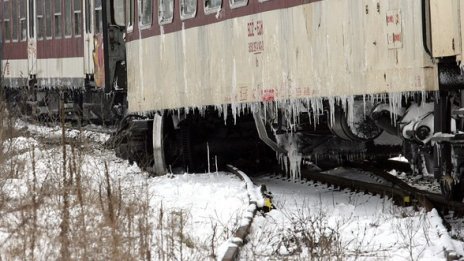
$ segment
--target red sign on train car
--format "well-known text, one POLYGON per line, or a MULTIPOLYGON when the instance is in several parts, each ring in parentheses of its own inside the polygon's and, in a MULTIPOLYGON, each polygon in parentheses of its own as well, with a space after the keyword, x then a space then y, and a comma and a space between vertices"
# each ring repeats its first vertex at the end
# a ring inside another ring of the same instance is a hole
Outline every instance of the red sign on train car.
POLYGON ((261 96, 262 101, 268 102, 276 100, 275 99, 275 90, 273 89, 264 89, 266 90, 262 90, 262 98, 261 96))

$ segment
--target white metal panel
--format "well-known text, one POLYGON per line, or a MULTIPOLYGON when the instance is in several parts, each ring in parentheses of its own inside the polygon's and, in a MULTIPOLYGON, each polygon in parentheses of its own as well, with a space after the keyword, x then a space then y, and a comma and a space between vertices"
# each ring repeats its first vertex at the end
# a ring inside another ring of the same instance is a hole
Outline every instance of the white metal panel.
POLYGON ((37 69, 38 86, 57 86, 61 87, 65 86, 78 88, 83 87, 83 81, 79 80, 77 86, 75 79, 84 79, 84 70, 83 61, 82 57, 77 57, 73 58, 47 59, 37 59, 37 69))
POLYGON ((83 0, 82 6, 83 22, 83 30, 84 52, 84 74, 93 74, 94 70, 93 53, 95 48, 93 31, 94 29, 94 25, 92 22, 94 18, 93 12, 92 12, 94 4, 94 0, 83 0), (87 31, 87 26, 88 28, 87 21, 89 15, 90 17, 90 32, 87 31), (87 2, 90 6, 90 13, 87 13, 87 2))
POLYGON ((7 78, 23 78, 27 79, 28 77, 28 60, 22 59, 18 60, 3 60, 2 63, 2 68, 4 72, 4 77, 7 78))
POLYGON ((82 57, 73 57, 71 58, 64 58, 38 59, 37 62, 38 72, 37 76, 40 78, 84 78, 83 66, 82 65, 83 61, 82 57))
POLYGON ((3 76, 5 81, 3 85, 11 87, 27 86, 28 80, 28 59, 19 59, 17 60, 2 60, 2 65, 1 67, 3 71, 4 75, 3 76))
POLYGON ((461 15, 459 12, 459 0, 430 0, 431 36, 432 34, 432 53, 434 57, 443 57, 457 55, 461 53, 460 47, 461 45, 460 24, 461 15))
POLYGON ((464 68, 464 66, 462 63, 462 62, 464 58, 464 0, 460 0, 459 12, 460 16, 460 26, 461 44, 461 53, 458 57, 458 60, 461 61, 461 68, 464 68))
POLYGON ((127 44, 129 110, 133 112, 220 104, 278 100, 294 98, 340 96, 409 91, 437 90, 437 67, 423 49, 422 39, 421 0, 325 0, 310 4, 227 20, 223 22, 131 42, 127 44), (393 12, 401 12, 401 45, 389 48, 388 40, 387 15, 393 12), (262 23, 264 30, 262 35, 249 36, 248 23, 262 23))
POLYGON ((28 65, 28 71, 29 75, 34 75, 37 73, 36 69, 37 51, 37 22, 33 20, 33 34, 31 34, 30 30, 31 28, 30 23, 31 23, 30 18, 36 19, 36 9, 37 3, 36 5, 36 0, 32 1, 27 1, 27 29, 28 33, 27 40, 28 65), (31 8, 30 6, 32 3, 33 7, 31 8), (33 14, 30 13, 32 10, 33 14))

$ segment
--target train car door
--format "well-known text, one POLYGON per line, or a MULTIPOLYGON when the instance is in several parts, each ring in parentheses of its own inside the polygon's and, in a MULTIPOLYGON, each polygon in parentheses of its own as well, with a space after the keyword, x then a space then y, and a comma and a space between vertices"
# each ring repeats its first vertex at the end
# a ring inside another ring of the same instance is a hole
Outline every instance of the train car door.
POLYGON ((84 44, 84 72, 89 80, 94 76, 94 63, 93 59, 94 47, 94 30, 92 25, 94 21, 94 17, 93 13, 94 7, 94 0, 84 0, 84 18, 85 16, 84 23, 84 38, 83 36, 84 44))
POLYGON ((27 0, 27 28, 28 35, 27 39, 28 43, 27 45, 28 61, 28 72, 31 80, 35 80, 37 72, 37 48, 36 25, 35 21, 36 17, 36 0, 27 0))
MULTIPOLYGON (((0 86, 1 88, 1 84, 3 76, 3 66, 2 68, 3 62, 2 64, 3 58, 3 30, 0 30, 0 86)), ((2 15, 2 10, 0 6, 0 12, 2 15)))

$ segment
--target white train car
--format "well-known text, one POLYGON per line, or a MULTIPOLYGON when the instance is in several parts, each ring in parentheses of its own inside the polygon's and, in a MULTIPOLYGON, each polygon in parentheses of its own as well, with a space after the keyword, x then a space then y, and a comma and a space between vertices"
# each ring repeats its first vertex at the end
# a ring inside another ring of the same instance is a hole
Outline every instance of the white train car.
MULTIPOLYGON (((211 118, 215 109, 222 113, 225 120, 244 111, 251 111, 259 138, 274 150, 293 159, 311 158, 326 153, 371 154, 369 147, 387 137, 387 143, 399 142, 411 163, 419 172, 433 172, 442 183, 446 194, 461 197, 463 191, 456 191, 457 184, 462 184, 464 168, 460 143, 441 138, 440 133, 447 133, 459 141, 457 133, 462 129, 462 120, 451 116, 451 111, 464 105, 460 89, 464 86, 460 67, 463 56, 464 34, 460 32, 464 21, 464 0, 228 0, 126 0, 126 34, 128 93, 128 112, 137 114, 156 115, 146 120, 154 127, 143 127, 154 135, 144 142, 153 142, 154 166, 156 172, 163 173, 170 164, 175 165, 181 157, 183 166, 193 164, 192 158, 208 152, 197 148, 219 137, 214 134, 225 128, 217 124, 210 130, 194 115, 199 111, 203 118, 211 118)), ((297 161, 293 169, 297 173, 301 161, 297 161)))
POLYGON ((162 109, 276 100, 280 101, 291 98, 323 97, 438 90, 437 65, 424 48, 422 14, 422 1, 350 1, 346 0, 298 1, 256 0, 206 1, 188 0, 182 1, 167 0, 150 3, 146 1, 137 1, 145 6, 135 8, 132 17, 143 17, 128 28, 127 37, 129 97, 129 111, 146 111, 162 109))

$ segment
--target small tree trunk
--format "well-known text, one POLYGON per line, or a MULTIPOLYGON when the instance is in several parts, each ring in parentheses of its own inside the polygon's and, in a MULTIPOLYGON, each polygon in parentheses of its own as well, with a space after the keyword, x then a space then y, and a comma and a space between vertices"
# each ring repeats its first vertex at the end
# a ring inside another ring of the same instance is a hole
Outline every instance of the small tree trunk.
POLYGON ((69 222, 70 218, 69 207, 69 191, 66 167, 67 165, 66 144, 64 110, 64 97, 61 98, 60 105, 60 116, 62 132, 62 152, 63 156, 62 177, 63 178, 62 183, 63 201, 62 218, 60 226, 61 231, 60 232, 61 249, 60 250, 60 260, 69 260, 70 258, 69 245, 70 247, 69 236, 69 222))

